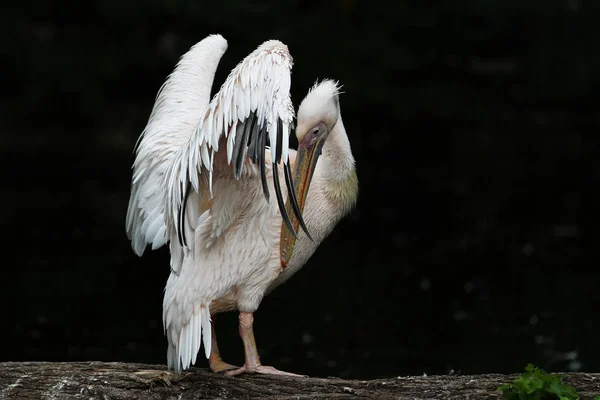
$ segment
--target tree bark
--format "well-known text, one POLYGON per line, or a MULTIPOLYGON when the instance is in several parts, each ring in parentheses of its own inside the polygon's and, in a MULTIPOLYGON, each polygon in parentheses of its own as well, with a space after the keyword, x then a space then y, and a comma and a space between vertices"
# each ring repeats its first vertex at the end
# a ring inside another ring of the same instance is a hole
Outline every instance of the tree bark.
MULTIPOLYGON (((129 400, 182 399, 310 399, 318 398, 337 399, 409 399, 413 400, 428 399, 499 399, 503 396, 496 390, 500 385, 511 381, 516 375, 487 374, 483 375, 459 375, 404 377, 370 380, 346 380, 335 378, 297 378, 251 375, 231 377, 196 368, 181 374, 168 371, 164 366, 136 364, 89 362, 82 363, 9 362, 0 364, 0 399, 125 399, 129 400)), ((563 382, 576 388, 582 399, 590 399, 600 394, 600 373, 563 373, 563 382)))

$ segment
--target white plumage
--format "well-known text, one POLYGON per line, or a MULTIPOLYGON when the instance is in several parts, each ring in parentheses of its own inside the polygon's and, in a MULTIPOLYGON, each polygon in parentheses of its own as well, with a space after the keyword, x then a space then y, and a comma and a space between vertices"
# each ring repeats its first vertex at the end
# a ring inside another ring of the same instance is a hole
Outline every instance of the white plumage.
MULTIPOLYGON (((220 35, 212 35, 200 42, 184 55, 159 92, 152 114, 140 140, 133 169, 132 189, 126 224, 135 254, 141 255, 148 244, 154 249, 170 242, 172 272, 166 286, 163 305, 163 320, 168 343, 168 367, 180 371, 195 363, 197 354, 203 343, 206 356, 219 357, 217 349, 211 348, 211 314, 238 309, 243 314, 255 312, 265 294, 288 278, 304 264, 335 225, 355 205, 357 190, 357 181, 350 146, 339 114, 338 85, 328 80, 314 86, 300 106, 297 133, 302 152, 289 150, 289 133, 293 124, 294 110, 290 97, 292 59, 286 45, 276 40, 266 41, 234 68, 219 91, 209 103, 209 95, 217 65, 227 46, 226 42, 220 35), (301 211, 314 241, 299 231, 297 242, 287 227, 298 229, 301 211), (296 177, 292 185, 290 164, 295 164, 296 177), (277 203, 268 201, 271 192, 277 195, 277 203), (284 207, 283 198, 297 192, 298 196, 289 197, 284 207), (322 162, 316 163, 322 148, 322 162), (307 191, 312 178, 312 191, 307 191), (285 179, 286 187, 278 186, 285 179)), ((271 373, 247 352, 245 371, 271 373)))
MULTIPOLYGON (((251 113, 256 113, 256 123, 259 131, 264 126, 268 134, 272 149, 278 146, 278 118, 282 121, 280 128, 284 132, 279 137, 284 140, 281 145, 281 159, 284 164, 288 162, 289 139, 289 128, 293 122, 294 110, 290 97, 292 59, 285 45, 278 41, 267 41, 234 68, 221 88, 210 103, 206 112, 199 121, 189 141, 177 152, 168 172, 167 182, 167 192, 165 208, 167 225, 166 229, 171 245, 172 262, 171 267, 176 273, 180 270, 184 255, 193 254, 194 240, 188 240, 182 247, 177 240, 178 235, 193 238, 193 233, 198 225, 198 208, 194 201, 188 200, 184 214, 189 216, 182 224, 178 223, 185 188, 189 181, 195 193, 201 191, 199 177, 202 173, 208 173, 208 183, 209 195, 213 196, 213 165, 215 153, 219 150, 219 144, 226 145, 227 157, 227 164, 231 164, 234 151, 242 156, 246 147, 243 142, 241 149, 236 149, 235 142, 236 138, 243 133, 237 130, 244 127, 251 113), (182 227, 186 232, 179 232, 182 227)), ((242 174, 247 167, 242 166, 242 174)))
POLYGON ((156 101, 148 122, 138 141, 136 158, 134 162, 130 201, 126 221, 128 237, 132 242, 132 247, 138 256, 142 255, 146 246, 151 243, 153 251, 167 242, 165 217, 162 205, 165 193, 164 186, 164 176, 177 152, 188 142, 209 103, 213 79, 219 61, 227 47, 227 43, 221 35, 212 35, 192 47, 190 51, 183 56, 173 72, 159 90, 156 101))

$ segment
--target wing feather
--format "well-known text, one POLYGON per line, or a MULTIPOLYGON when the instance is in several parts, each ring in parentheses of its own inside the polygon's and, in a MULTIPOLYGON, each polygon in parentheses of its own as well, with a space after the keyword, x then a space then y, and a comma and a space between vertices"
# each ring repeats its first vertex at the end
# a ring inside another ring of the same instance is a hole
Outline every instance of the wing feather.
MULTIPOLYGON (((193 46, 180 60, 174 70, 159 90, 149 120, 136 145, 136 157, 134 162, 131 192, 126 220, 126 230, 135 253, 141 256, 148 244, 152 244, 152 249, 159 248, 167 242, 165 218, 162 204, 167 187, 164 176, 178 151, 189 141, 199 120, 205 115, 210 98, 210 93, 215 72, 220 59, 227 47, 227 41, 220 35, 211 35, 193 46)), ((197 164, 197 154, 193 154, 195 158, 189 158, 190 164, 197 164)), ((190 175, 194 187, 198 186, 197 178, 190 175)))
MULTIPOLYGON (((276 160, 287 166, 288 160, 289 128, 279 132, 277 127, 290 127, 294 117, 294 110, 290 97, 292 58, 286 46, 281 42, 273 40, 262 44, 235 67, 211 102, 206 113, 200 120, 186 145, 178 151, 165 177, 168 182, 168 190, 164 199, 164 206, 168 238, 171 242, 172 268, 177 274, 185 255, 194 255, 194 237, 183 238, 189 234, 183 218, 179 218, 181 212, 187 213, 191 203, 185 200, 188 195, 183 189, 189 184, 196 193, 208 189, 212 198, 213 162, 215 153, 219 151, 219 142, 223 139, 228 167, 219 173, 241 179, 252 174, 261 178, 268 201, 268 188, 266 180, 264 148, 268 137, 272 150, 277 149, 272 160, 275 169, 276 160), (247 167, 249 145, 254 147, 254 156, 249 159, 257 164, 258 169, 247 167), (207 181, 189 177, 209 172, 207 181), (206 181, 209 188, 203 186, 206 181)), ((287 217, 285 207, 280 212, 287 217)))

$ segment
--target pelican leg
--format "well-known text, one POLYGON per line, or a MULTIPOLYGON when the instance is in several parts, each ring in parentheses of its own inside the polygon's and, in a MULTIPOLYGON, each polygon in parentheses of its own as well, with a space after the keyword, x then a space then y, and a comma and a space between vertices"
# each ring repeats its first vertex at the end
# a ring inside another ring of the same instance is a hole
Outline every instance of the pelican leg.
POLYGON ((211 326, 212 333, 211 346, 211 350, 209 358, 209 366, 211 371, 216 373, 225 371, 238 369, 239 367, 229 364, 223 361, 220 355, 217 343, 215 327, 214 319, 214 315, 211 316, 212 321, 211 326))
POLYGON ((239 317, 239 331, 244 345, 245 357, 245 363, 243 367, 235 370, 226 372, 229 375, 238 375, 244 373, 253 373, 292 376, 297 377, 303 377, 305 376, 278 370, 270 366, 265 366, 261 364, 256 345, 253 329, 253 313, 249 312, 240 312, 239 317))

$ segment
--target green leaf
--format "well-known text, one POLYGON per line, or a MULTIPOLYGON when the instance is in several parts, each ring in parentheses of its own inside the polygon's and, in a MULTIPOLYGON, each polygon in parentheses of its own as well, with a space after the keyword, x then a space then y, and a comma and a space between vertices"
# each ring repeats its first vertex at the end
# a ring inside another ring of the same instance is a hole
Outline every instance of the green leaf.
MULTIPOLYGON (((544 371, 530 364, 525 367, 525 372, 520 375, 511 383, 502 385, 497 389, 502 392, 504 399, 511 400, 575 400, 579 399, 579 395, 574 388, 566 385, 561 381, 561 376, 554 374, 548 374, 544 371)), ((594 400, 600 400, 599 396, 594 400)))

